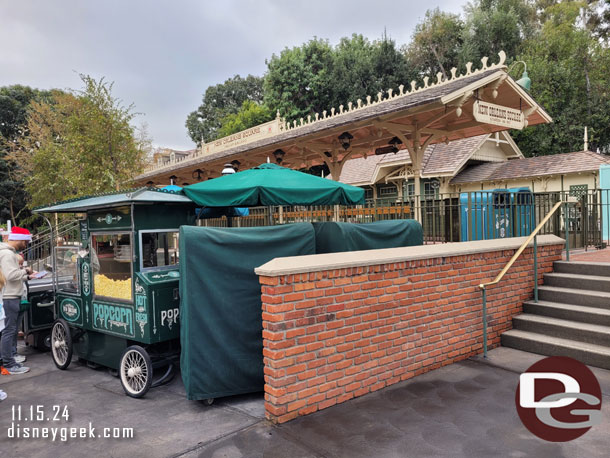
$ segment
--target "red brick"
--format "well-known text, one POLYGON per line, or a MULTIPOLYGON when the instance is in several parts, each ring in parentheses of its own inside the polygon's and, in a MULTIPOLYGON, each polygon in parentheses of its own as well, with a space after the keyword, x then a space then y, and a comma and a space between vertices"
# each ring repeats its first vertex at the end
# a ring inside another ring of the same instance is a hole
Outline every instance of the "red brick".
POLYGON ((309 405, 316 404, 325 400, 325 394, 320 393, 322 394, 317 394, 307 399, 307 404, 309 405))
POLYGON ((337 402, 335 398, 334 398, 323 401, 318 404, 319 411, 320 410, 321 410, 332 406, 336 404, 337 402))
MULTIPOLYGON (((276 422, 284 421, 367 393, 468 357, 481 351, 480 294, 477 286, 479 282, 494 275, 504 266, 514 251, 506 250, 496 253, 484 253, 433 259, 283 276, 267 285, 262 281, 263 311, 263 331, 267 417, 276 422), (307 399, 307 405, 294 411, 283 411, 271 403, 294 403, 296 399, 286 397, 288 393, 307 399), (308 368, 301 372, 287 373, 304 364, 308 368), (301 295, 307 299, 293 304, 301 295), (336 382, 348 388, 344 391, 336 382)), ((489 335, 489 348, 499 345, 501 333, 511 328, 511 317, 522 311, 522 302, 530 297, 532 285, 530 271, 531 249, 528 249, 505 278, 504 284, 493 289, 488 295, 489 335)), ((561 247, 540 247, 540 257, 548 256, 540 265, 540 282, 544 272, 552 271, 552 261, 560 258, 561 247)))
POLYGON ((263 285, 267 285, 274 286, 279 284, 279 278, 277 277, 270 277, 260 276, 259 278, 259 282, 263 285))

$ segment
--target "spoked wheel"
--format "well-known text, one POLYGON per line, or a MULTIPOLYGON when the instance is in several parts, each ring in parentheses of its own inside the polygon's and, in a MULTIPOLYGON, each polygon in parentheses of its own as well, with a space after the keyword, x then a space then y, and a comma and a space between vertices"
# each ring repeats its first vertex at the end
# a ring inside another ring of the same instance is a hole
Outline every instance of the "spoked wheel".
POLYGON ((151 360, 147 352, 142 347, 133 345, 127 348, 124 352, 121 358, 119 372, 122 385, 125 392, 129 397, 139 398, 144 396, 151 386, 152 380, 152 365, 151 360))
POLYGON ((58 319, 54 324, 51 331, 51 348, 53 360, 56 366, 61 370, 65 370, 70 364, 73 352, 73 347, 70 329, 66 321, 62 319, 58 319))

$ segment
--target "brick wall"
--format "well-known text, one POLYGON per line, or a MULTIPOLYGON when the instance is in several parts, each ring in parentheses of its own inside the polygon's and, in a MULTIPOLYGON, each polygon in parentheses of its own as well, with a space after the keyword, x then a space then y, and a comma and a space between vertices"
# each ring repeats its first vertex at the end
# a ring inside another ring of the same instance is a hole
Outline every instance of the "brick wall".
MULTIPOLYGON (((292 267, 290 273, 280 274, 284 269, 258 269, 262 291, 262 305, 266 418, 279 423, 332 406, 482 352, 482 296, 479 284, 493 279, 512 257, 518 245, 511 249, 502 249, 449 256, 438 255, 439 247, 428 257, 401 261, 357 266, 353 261, 349 267, 324 269, 324 263, 313 268, 308 265, 301 274, 292 267)), ((533 249, 527 248, 499 285, 488 289, 488 346, 492 348, 499 345, 501 332, 511 328, 511 318, 522 311, 522 302, 532 297, 533 279, 533 249)), ((552 236, 552 242, 538 247, 539 277, 552 270, 552 262, 560 259, 564 241, 552 236)), ((470 242, 475 246, 484 242, 470 242)))

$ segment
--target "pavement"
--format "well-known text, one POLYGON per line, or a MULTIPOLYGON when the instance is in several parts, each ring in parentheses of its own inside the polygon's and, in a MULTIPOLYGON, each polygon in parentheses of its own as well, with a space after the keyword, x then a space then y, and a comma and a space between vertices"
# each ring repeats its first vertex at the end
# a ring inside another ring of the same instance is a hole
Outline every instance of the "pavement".
POLYGON ((133 399, 124 395, 119 380, 103 370, 95 370, 73 362, 66 372, 55 369, 50 354, 23 347, 20 352, 27 353, 31 373, 19 376, 0 376, 0 388, 8 393, 9 398, 0 403, 0 457, 81 457, 85 456, 136 457, 440 457, 607 457, 610 444, 610 371, 593 369, 602 387, 602 423, 595 426, 582 437, 568 443, 550 443, 537 438, 522 426, 515 409, 515 391, 520 373, 543 357, 502 347, 491 351, 487 360, 478 357, 445 367, 342 404, 278 426, 264 419, 263 394, 256 394, 219 399, 211 406, 187 400, 179 376, 169 385, 151 389, 144 399, 133 399), (89 433, 89 423, 98 435, 106 428, 134 428, 134 438, 69 438, 64 442, 59 438, 8 438, 10 426, 49 428, 84 427, 89 433), (42 411, 42 420, 35 421, 37 409, 42 411), (22 420, 13 420, 17 415, 21 405, 22 420), (61 418, 66 408, 70 419, 61 418))
MULTIPOLYGON (((570 250, 570 261, 589 262, 599 262, 610 263, 610 247, 602 249, 595 249, 594 247, 590 247, 586 250, 582 249, 574 250, 570 250)), ((566 253, 564 250, 563 255, 563 259, 566 260, 566 253)))

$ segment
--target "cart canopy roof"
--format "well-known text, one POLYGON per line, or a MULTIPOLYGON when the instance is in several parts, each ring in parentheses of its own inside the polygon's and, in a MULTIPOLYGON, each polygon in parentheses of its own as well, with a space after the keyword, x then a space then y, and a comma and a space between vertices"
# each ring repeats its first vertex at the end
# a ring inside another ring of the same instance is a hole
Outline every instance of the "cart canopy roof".
POLYGON ((184 193, 196 203, 200 205, 212 207, 247 206, 292 205, 327 205, 340 204, 345 205, 364 204, 364 189, 311 175, 269 163, 264 163, 257 167, 243 171, 184 187, 184 193))
POLYGON ((168 203, 193 204, 192 200, 186 196, 180 191, 175 191, 145 187, 131 190, 105 194, 101 194, 63 201, 44 207, 38 207, 33 210, 36 213, 73 213, 84 212, 93 209, 121 206, 131 204, 168 203))

